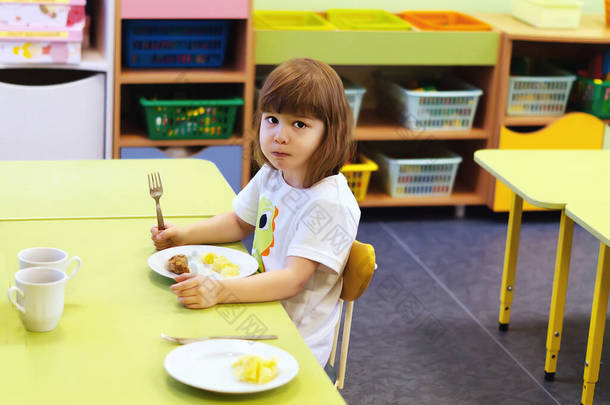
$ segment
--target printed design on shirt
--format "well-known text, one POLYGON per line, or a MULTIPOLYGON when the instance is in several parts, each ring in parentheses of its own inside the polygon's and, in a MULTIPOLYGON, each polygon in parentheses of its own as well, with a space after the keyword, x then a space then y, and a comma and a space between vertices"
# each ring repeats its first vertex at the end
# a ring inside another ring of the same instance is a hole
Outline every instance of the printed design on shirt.
POLYGON ((257 220, 256 225, 252 251, 252 256, 255 257, 259 265, 258 272, 265 272, 266 270, 261 257, 270 255, 270 250, 274 245, 275 220, 279 213, 278 208, 274 206, 270 200, 264 197, 261 197, 258 206, 257 220))

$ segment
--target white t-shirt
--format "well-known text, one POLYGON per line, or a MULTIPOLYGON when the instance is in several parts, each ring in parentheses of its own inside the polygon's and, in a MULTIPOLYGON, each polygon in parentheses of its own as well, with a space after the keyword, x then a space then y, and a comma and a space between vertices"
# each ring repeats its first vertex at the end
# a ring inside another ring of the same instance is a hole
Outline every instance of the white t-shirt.
POLYGON ((234 212, 244 221, 256 227, 252 251, 252 255, 259 261, 259 272, 283 269, 287 256, 303 257, 319 263, 318 267, 299 294, 281 303, 322 365, 328 360, 334 329, 339 317, 338 302, 342 286, 341 275, 357 232, 360 215, 360 210, 343 174, 330 176, 305 189, 297 189, 286 183, 280 171, 264 165, 233 201, 234 212))

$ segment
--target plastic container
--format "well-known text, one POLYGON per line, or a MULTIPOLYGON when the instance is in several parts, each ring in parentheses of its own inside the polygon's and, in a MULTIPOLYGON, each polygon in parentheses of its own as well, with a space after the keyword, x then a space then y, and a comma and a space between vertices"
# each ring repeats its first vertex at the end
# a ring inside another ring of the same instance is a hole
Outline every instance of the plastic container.
POLYGON ((140 98, 140 104, 144 107, 149 137, 156 140, 179 139, 227 139, 232 135, 237 109, 244 101, 240 98, 217 100, 173 100, 165 101, 140 98))
POLYGON ((400 123, 410 129, 443 131, 462 130, 471 130, 479 99, 482 94, 481 90, 459 79, 449 78, 437 81, 441 88, 454 90, 421 91, 407 89, 398 82, 383 76, 378 76, 379 95, 381 98, 380 103, 388 109, 400 123))
POLYGON ((253 12, 254 20, 254 25, 255 29, 284 30, 336 30, 336 27, 316 13, 308 11, 266 11, 258 10, 253 12))
POLYGON ((177 67, 181 68, 190 67, 218 67, 223 65, 228 40, 229 22, 225 20, 125 20, 124 25, 124 61, 126 66, 136 68, 164 68, 177 67))
POLYGON ((380 165, 377 173, 386 192, 393 197, 443 196, 451 194, 459 165, 462 160, 460 156, 448 150, 440 148, 433 149, 415 147, 411 144, 409 152, 405 147, 389 152, 376 149, 371 150, 372 158, 380 165))
POLYGON ((389 12, 383 10, 347 9, 329 9, 327 12, 327 17, 329 21, 340 29, 347 30, 407 30, 411 29, 411 25, 407 22, 399 17, 389 12))
POLYGON ((358 119, 361 105, 363 97, 366 92, 365 88, 357 85, 343 78, 343 83, 346 97, 351 109, 352 109, 354 121, 354 126, 356 126, 358 119))
POLYGON ((537 28, 575 28, 579 27, 583 3, 575 0, 513 0, 513 15, 517 18, 537 28))
POLYGON ((453 11, 404 11, 400 16, 414 26, 422 30, 443 31, 488 31, 492 29, 490 25, 466 14, 453 11))
POLYGON ((18 63, 55 64, 75 64, 81 62, 81 45, 83 38, 83 28, 73 27, 65 28, 20 26, 0 26, 0 63, 18 63))
POLYGON ((566 71, 549 64, 535 64, 531 70, 533 75, 511 75, 509 78, 509 87, 506 113, 509 115, 560 115, 564 114, 572 86, 577 77, 566 71))
POLYGON ((575 92, 574 96, 575 104, 583 111, 591 114, 599 118, 610 118, 610 81, 604 81, 587 78, 579 75, 575 87, 575 92))
POLYGON ((350 188, 354 195, 357 201, 361 201, 365 199, 371 175, 371 173, 378 170, 378 165, 373 161, 360 152, 358 155, 358 162, 346 164, 342 167, 341 172, 346 178, 350 188))

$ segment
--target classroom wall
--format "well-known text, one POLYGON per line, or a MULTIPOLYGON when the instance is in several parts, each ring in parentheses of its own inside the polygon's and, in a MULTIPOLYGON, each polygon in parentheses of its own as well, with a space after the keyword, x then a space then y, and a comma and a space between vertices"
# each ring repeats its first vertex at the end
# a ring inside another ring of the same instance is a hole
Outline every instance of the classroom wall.
MULTIPOLYGON (((418 0, 254 0, 254 8, 264 10, 315 10, 319 11, 334 8, 374 8, 397 12, 405 10, 453 10, 467 12, 511 13, 512 0, 418 0)), ((584 3, 582 12, 591 14, 604 12, 604 0, 580 0, 584 3)))

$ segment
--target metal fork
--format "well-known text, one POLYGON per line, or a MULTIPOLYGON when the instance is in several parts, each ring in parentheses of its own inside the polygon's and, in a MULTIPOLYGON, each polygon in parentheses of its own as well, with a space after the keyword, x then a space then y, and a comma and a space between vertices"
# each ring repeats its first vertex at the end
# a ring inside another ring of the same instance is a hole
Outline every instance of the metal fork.
POLYGON ((162 214, 159 202, 159 200, 163 193, 163 189, 161 179, 159 173, 155 172, 156 173, 149 173, 148 176, 149 189, 151 197, 155 200, 156 206, 156 210, 158 226, 158 230, 162 230, 166 229, 164 223, 162 214))

